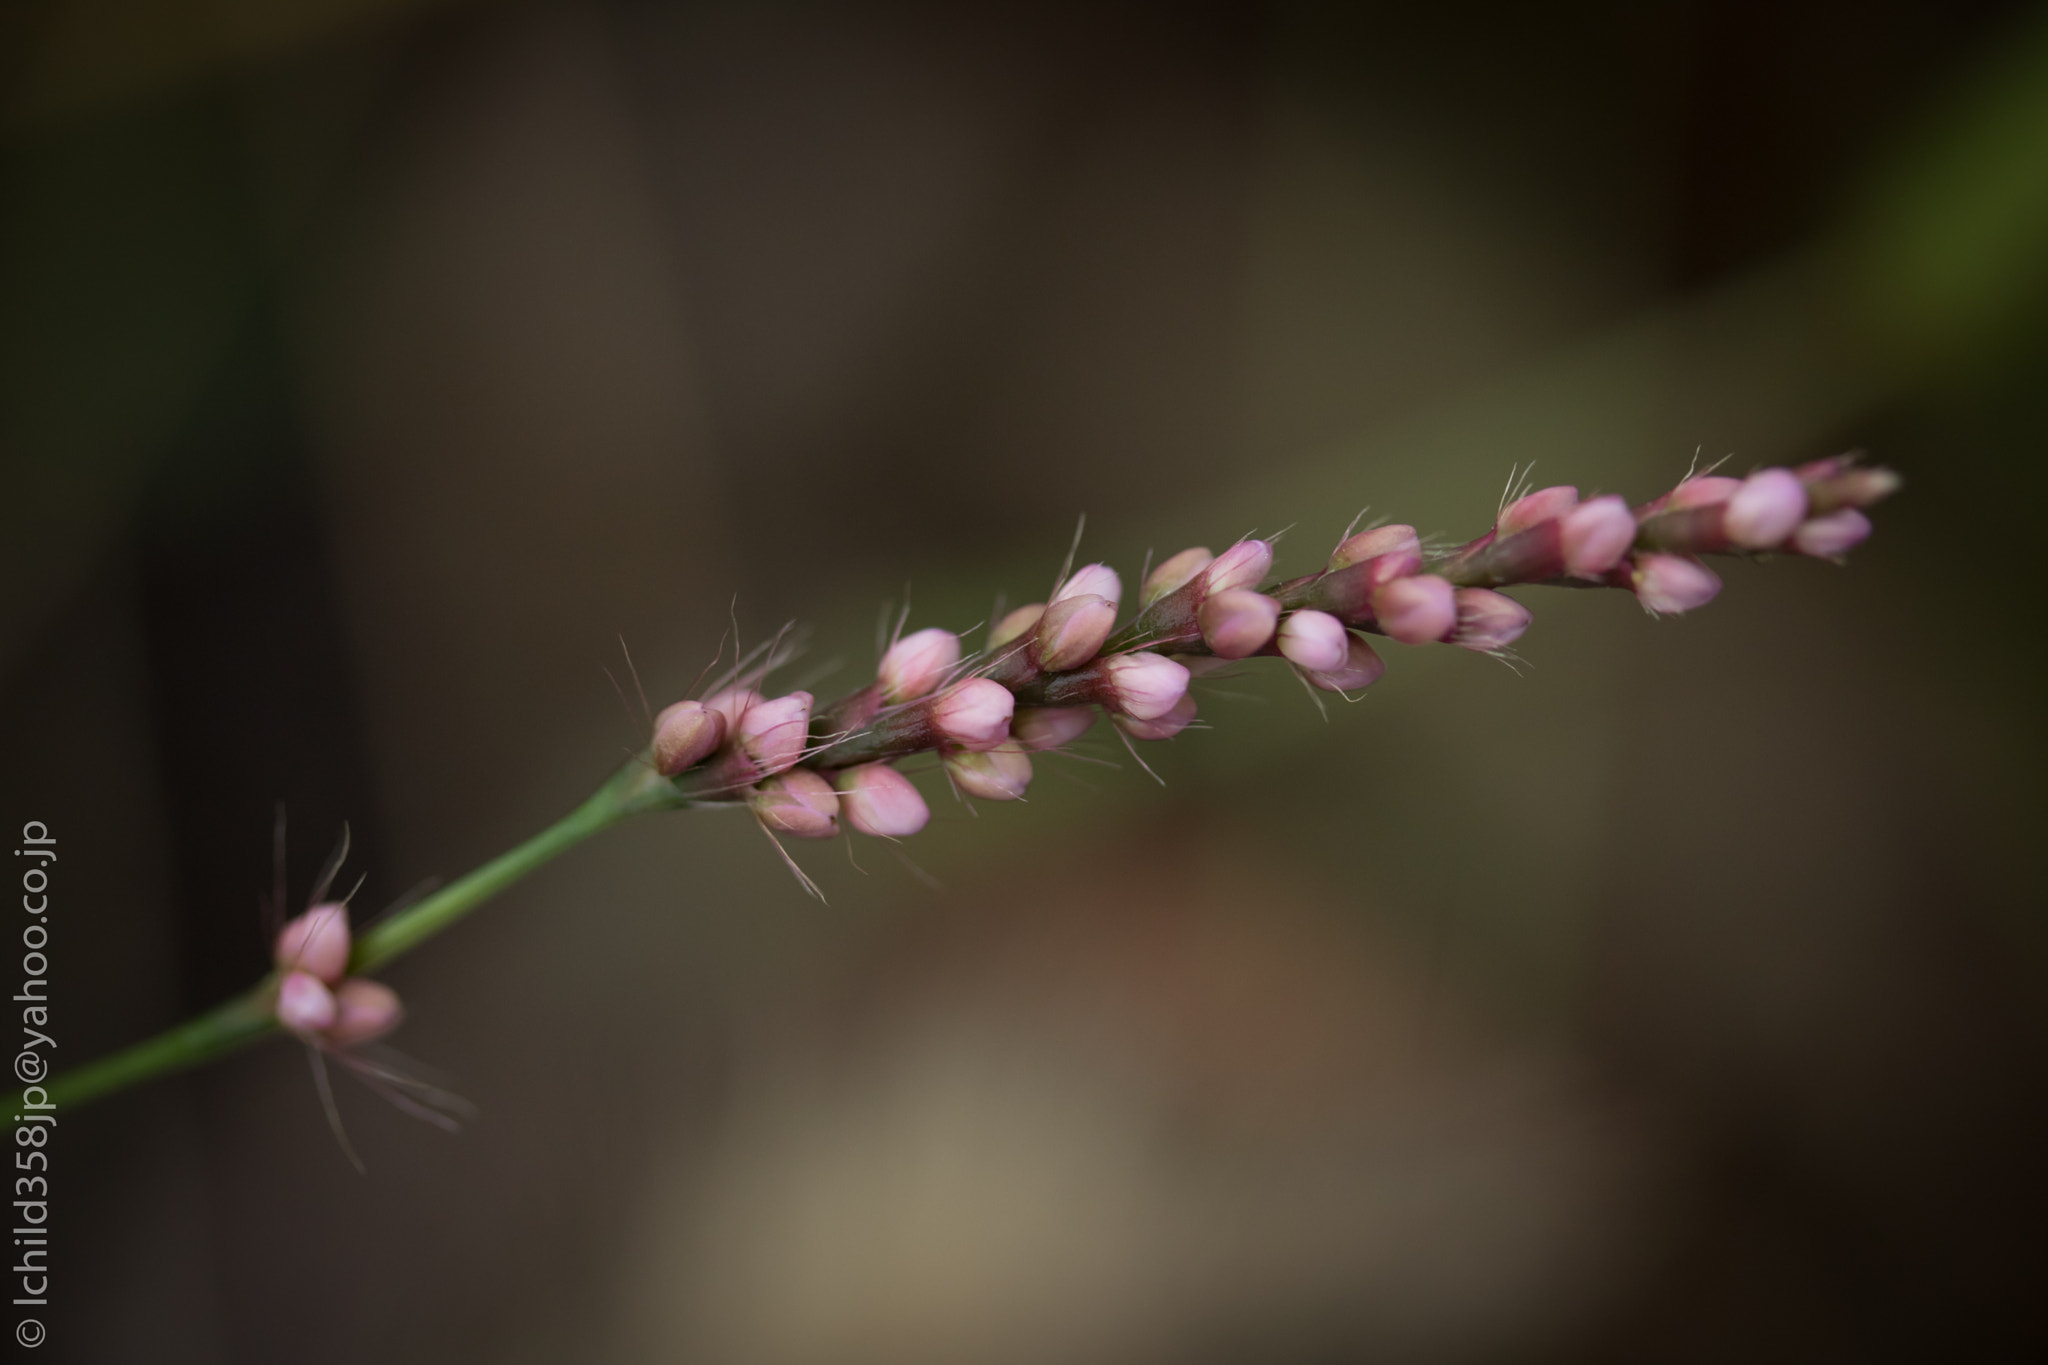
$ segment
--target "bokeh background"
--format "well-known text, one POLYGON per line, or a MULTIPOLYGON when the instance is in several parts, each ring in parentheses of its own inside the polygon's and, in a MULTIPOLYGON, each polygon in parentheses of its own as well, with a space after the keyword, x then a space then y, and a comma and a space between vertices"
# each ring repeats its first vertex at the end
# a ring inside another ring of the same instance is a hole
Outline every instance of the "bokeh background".
POLYGON ((1955 0, 1403 6, 26 0, 0 18, 0 451, 1 814, 57 831, 59 1055, 76 1063, 215 1002, 259 973, 273 803, 289 807, 294 897, 347 820, 367 908, 470 867, 567 810, 645 738, 619 641, 656 706, 689 690, 729 629, 814 628, 791 678, 827 694, 862 681, 886 604, 961 630, 1043 590, 1085 512, 1084 555, 1117 562, 1288 526, 1282 568, 1312 568, 1360 507, 1459 539, 1484 528, 1510 470, 1646 497, 1702 459, 1741 469, 1865 447, 1908 479, 1853 564, 1732 565, 1723 598, 1691 619, 1651 622, 1622 594, 1538 594, 1520 675, 1460 650, 1392 647, 1385 682, 1324 719, 1290 680, 1254 670, 1202 693, 1207 728, 1147 752, 1162 788, 1102 736, 1041 768, 1028 804, 939 811, 914 842, 799 849, 830 903, 808 900, 744 818, 684 813, 639 821, 565 857, 388 973, 412 1011, 398 1042, 481 1110, 453 1139, 341 1086, 364 1178, 329 1137, 300 1050, 278 1043, 62 1116, 51 1358, 87 1361, 1104 1362, 2010 1360, 2048 1350, 2040 611, 2031 588, 2048 474, 2048 12, 1955 0))

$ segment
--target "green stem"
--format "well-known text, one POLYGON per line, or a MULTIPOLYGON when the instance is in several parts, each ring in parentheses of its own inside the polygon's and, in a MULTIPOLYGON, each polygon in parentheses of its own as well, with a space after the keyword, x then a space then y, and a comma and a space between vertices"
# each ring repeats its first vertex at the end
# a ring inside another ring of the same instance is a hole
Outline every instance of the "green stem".
MULTIPOLYGON (((575 810, 529 839, 358 937, 348 967, 352 975, 370 972, 434 936, 530 872, 589 837, 635 814, 684 805, 687 798, 638 758, 626 765, 575 810)), ((80 1104, 140 1082, 198 1065, 278 1031, 274 1010, 276 974, 270 974, 246 992, 156 1036, 55 1078, 44 1087, 52 1104, 62 1107, 80 1104)), ((14 1093, 8 1113, 16 1112, 25 1092, 14 1093)))

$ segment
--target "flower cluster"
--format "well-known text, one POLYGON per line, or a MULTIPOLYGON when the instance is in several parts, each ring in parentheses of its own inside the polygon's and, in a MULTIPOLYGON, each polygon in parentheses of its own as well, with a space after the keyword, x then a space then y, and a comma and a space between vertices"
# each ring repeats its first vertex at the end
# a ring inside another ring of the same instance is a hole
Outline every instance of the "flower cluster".
POLYGON ((278 1021, 288 1030, 324 1052, 345 1050, 379 1039, 397 1027, 404 1014, 396 993, 381 982, 347 975, 351 944, 347 905, 339 901, 316 904, 284 926, 274 943, 274 960, 279 973, 275 1010, 278 1021))
POLYGON ((1845 455, 1792 469, 1768 468, 1744 478, 1697 475, 1640 507, 1611 494, 1583 500, 1571 486, 1546 487, 1506 501, 1488 533, 1450 551, 1431 553, 1411 525, 1382 525, 1344 538, 1319 572, 1270 584, 1274 544, 1247 537, 1218 555, 1198 546, 1173 555, 1145 575, 1133 619, 1118 629, 1123 582, 1111 567, 1093 563, 1065 576, 1049 601, 1017 608, 994 623, 984 651, 966 658, 958 636, 932 628, 901 638, 884 653, 874 681, 825 708, 801 691, 770 697, 757 690, 760 677, 666 707, 656 720, 649 762, 693 801, 746 803, 771 833, 827 839, 844 823, 865 834, 896 839, 922 830, 930 815, 922 795, 894 765, 913 754, 935 753, 958 794, 988 800, 1018 800, 1032 781, 1031 753, 1067 746, 1105 714, 1127 740, 1170 739, 1196 718, 1190 679, 1220 662, 1276 655, 1314 687, 1344 693, 1371 685, 1386 669, 1365 635, 1502 654, 1528 629, 1532 613, 1498 589, 1525 584, 1624 588, 1652 614, 1683 613, 1708 603, 1722 586, 1701 555, 1783 553, 1839 561, 1872 530, 1863 510, 1898 489, 1898 476, 1845 455))

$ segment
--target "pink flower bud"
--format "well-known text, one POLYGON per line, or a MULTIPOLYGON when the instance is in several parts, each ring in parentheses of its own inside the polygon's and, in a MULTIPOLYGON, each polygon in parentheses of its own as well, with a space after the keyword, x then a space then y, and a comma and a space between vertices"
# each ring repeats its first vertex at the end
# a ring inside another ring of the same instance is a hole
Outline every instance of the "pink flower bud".
POLYGON ((1254 588, 1264 580, 1270 571, 1273 556, 1271 545, 1265 541, 1249 539, 1237 543, 1212 562, 1204 572, 1204 589, 1210 595, 1239 588, 1254 588))
POLYGON ((831 838, 837 831, 838 796, 829 781, 810 769, 794 768, 761 783, 748 793, 747 801, 765 827, 774 832, 801 838, 831 838))
POLYGON ((1502 510, 1496 522, 1496 535, 1502 539, 1530 526, 1565 515, 1577 505, 1578 494, 1575 486, 1552 486, 1531 493, 1515 501, 1502 510))
POLYGON ((1385 672, 1385 663, 1365 641, 1354 636, 1349 639, 1346 659, 1340 668, 1328 671, 1309 671, 1304 674, 1312 685, 1323 690, 1346 692, 1360 690, 1377 681, 1385 672))
POLYGON ((301 1036, 320 1032, 330 1027, 336 1019, 336 1002, 327 985, 308 972, 288 971, 279 983, 276 1016, 283 1027, 301 1036))
POLYGON ((684 700, 665 708, 657 717, 653 745, 653 759, 656 770, 666 777, 674 777, 706 758, 720 747, 727 732, 727 719, 722 713, 696 701, 684 700))
POLYGON ((391 1032, 402 1022, 404 1011, 396 993, 383 983, 363 978, 350 978, 334 991, 335 1020, 324 1032, 325 1041, 333 1047, 348 1048, 376 1040, 391 1032))
POLYGON ((851 768, 837 776, 841 812, 852 828, 874 837, 899 838, 917 834, 931 817, 927 803, 908 778, 883 762, 851 768))
POLYGON ((1514 600, 1492 590, 1469 588, 1456 591, 1457 622, 1450 639, 1452 643, 1479 652, 1493 652, 1504 649, 1518 639, 1527 629, 1533 618, 1529 610, 1514 600))
POLYGON ((1665 501, 1663 510, 1678 510, 1724 503, 1742 487, 1742 480, 1721 476, 1698 476, 1686 480, 1677 485, 1665 501))
POLYGON ((1723 519, 1724 531, 1733 543, 1747 549, 1765 549, 1779 546, 1799 525, 1808 512, 1805 487, 1789 469, 1768 468, 1750 476, 1726 504, 1723 519))
POLYGON ((722 690, 706 698, 703 704, 706 709, 717 712, 725 720, 725 733, 729 736, 735 735, 746 712, 762 701, 761 693, 751 688, 735 687, 722 690))
POLYGON ((1082 595, 1092 595, 1100 597, 1109 603, 1113 611, 1121 601, 1121 580, 1115 570, 1104 564, 1097 563, 1085 566, 1071 575, 1052 597, 1052 603, 1056 604, 1065 599, 1082 595))
POLYGON ((1404 524, 1390 524, 1353 535, 1340 544, 1331 557, 1327 567, 1333 571, 1388 554, 1420 554, 1420 540, 1414 528, 1404 524))
POLYGON ((761 775, 770 775, 792 767, 802 755, 807 741, 812 694, 799 691, 758 703, 748 708, 739 723, 736 742, 761 775))
POLYGON ((1009 722, 1014 710, 1014 697, 1010 691, 992 680, 980 678, 966 681, 943 693, 932 710, 932 722, 949 743, 973 750, 990 749, 1007 738, 1009 722))
POLYGON ((339 981, 345 974, 351 947, 347 908, 339 903, 327 903, 315 906, 287 923, 280 932, 274 946, 274 962, 282 971, 303 973, 328 984, 339 981))
POLYGON ((1646 611, 1654 615, 1683 613, 1705 605, 1717 595, 1722 585, 1717 575, 1698 560, 1682 556, 1663 554, 1646 554, 1637 556, 1632 574, 1632 587, 1646 611))
POLYGON ((1452 584, 1438 575, 1416 575, 1392 580, 1378 589, 1372 597, 1373 611, 1380 629, 1397 641, 1410 644, 1432 643, 1443 640, 1457 622, 1458 611, 1452 584))
POLYGON ((1804 522, 1793 535, 1790 547, 1799 553, 1819 558, 1838 559, 1866 539, 1872 533, 1872 525, 1863 513, 1851 507, 1842 509, 1804 522))
POLYGON ((1136 739, 1153 741, 1170 739, 1185 729, 1196 718, 1197 706, 1192 695, 1185 695, 1163 716, 1151 719, 1138 719, 1130 717, 1118 717, 1117 724, 1125 733, 1136 739))
POLYGON ((1170 557, 1152 569, 1146 578, 1141 590, 1140 603, 1141 608, 1179 589, 1209 566, 1214 557, 1207 547, 1192 547, 1170 557))
POLYGON ((1075 740, 1092 726, 1096 717, 1094 710, 1088 707, 1023 708, 1015 712, 1011 724, 1011 736, 1026 752, 1058 749, 1075 740))
POLYGON ((1114 696, 1115 709, 1125 715, 1141 719, 1155 719, 1166 714, 1186 693, 1190 675, 1187 669, 1177 662, 1151 652, 1137 652, 1111 657, 1104 665, 1106 679, 1114 696))
POLYGON ((1330 671, 1341 667, 1348 653, 1349 632, 1337 617, 1321 611, 1299 610, 1287 614, 1278 627, 1276 641, 1281 655, 1296 666, 1313 671, 1330 671))
POLYGON ((1036 629, 1035 650, 1039 667, 1048 672, 1059 672, 1077 667, 1095 657, 1115 627, 1116 604, 1094 593, 1058 598, 1047 608, 1036 629))
POLYGON ((878 667, 877 676, 884 703, 895 704, 915 699, 928 694, 943 682, 960 658, 960 640, 951 632, 937 627, 916 632, 899 640, 886 651, 878 667))
POLYGON ((1274 599, 1244 588, 1211 592, 1200 608, 1198 618, 1204 640, 1218 657, 1236 659, 1248 657, 1263 648, 1273 638, 1281 609, 1274 599))
POLYGON ((1635 518, 1624 499, 1616 495, 1605 495, 1583 503, 1564 515, 1561 525, 1561 542, 1567 574, 1584 579, 1599 579, 1618 564, 1633 544, 1638 530, 1635 518))
POLYGON ((1046 610, 1046 604, 1034 603, 1016 608, 1004 616, 991 631, 988 646, 991 651, 999 649, 1018 640, 1033 630, 1046 610))
POLYGON ((1007 745, 990 751, 950 753, 945 756, 944 765, 957 789, 966 796, 993 801, 1021 800, 1033 776, 1031 760, 1015 747, 1007 745))

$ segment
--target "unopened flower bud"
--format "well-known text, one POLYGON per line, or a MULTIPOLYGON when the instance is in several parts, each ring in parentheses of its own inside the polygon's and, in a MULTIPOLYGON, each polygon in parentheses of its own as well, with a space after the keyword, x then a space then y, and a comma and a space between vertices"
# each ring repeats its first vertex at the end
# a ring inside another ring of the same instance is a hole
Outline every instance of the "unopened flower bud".
POLYGON ((1093 725, 1097 713, 1090 707, 1044 707, 1019 709, 1014 713, 1011 724, 1011 736, 1024 751, 1041 751, 1061 748, 1076 739, 1093 725))
POLYGON ((1675 487, 1664 502, 1664 510, 1677 510, 1714 505, 1728 501, 1742 486, 1742 480, 1724 476, 1703 475, 1687 479, 1675 487))
POLYGON ((1347 655, 1350 633, 1338 618, 1325 612, 1310 610, 1298 610, 1288 614, 1279 625, 1276 642, 1281 655, 1296 666, 1313 671, 1330 671, 1341 667, 1347 655))
POLYGON ((990 751, 948 753, 944 759, 945 768, 959 791, 970 797, 994 801, 1022 800, 1033 776, 1031 760, 1015 746, 1006 745, 990 751))
POLYGON ((665 777, 674 777, 706 758, 721 746, 727 732, 727 719, 722 713, 696 701, 684 700, 665 708, 657 717, 653 742, 653 758, 655 769, 665 777))
POLYGON ((998 683, 984 677, 960 683, 942 695, 933 707, 932 722, 944 738, 951 743, 970 750, 980 750, 994 747, 1006 738, 1015 703, 1011 692, 998 683))
POLYGON ((1140 600, 1141 608, 1179 589, 1209 566, 1215 557, 1207 547, 1192 547, 1169 557, 1151 570, 1142 584, 1140 600))
POLYGON ((1384 555, 1396 553, 1420 554, 1420 539, 1412 525, 1390 524, 1353 535, 1340 544, 1329 560, 1328 569, 1334 571, 1384 555))
POLYGON ((877 676, 883 702, 892 705, 916 699, 928 694, 943 682, 960 658, 960 641, 951 631, 930 627, 902 638, 886 651, 878 667, 877 676))
POLYGON ((315 906, 287 923, 278 934, 274 947, 274 963, 285 972, 303 972, 328 985, 338 981, 345 975, 351 947, 347 907, 339 903, 326 903, 315 906))
POLYGON ((1806 488, 1789 469, 1768 468, 1750 476, 1727 502, 1722 523, 1729 539, 1737 546, 1754 550, 1773 548, 1783 543, 1807 515, 1806 488))
POLYGON ((1193 722, 1197 714, 1197 705, 1192 695, 1183 695, 1173 708, 1160 717, 1149 719, 1139 719, 1126 716, 1117 718, 1118 727, 1135 739, 1153 741, 1171 739, 1193 722))
POLYGON ((1065 599, 1082 595, 1094 595, 1108 601, 1113 611, 1121 601, 1121 580, 1115 570, 1104 564, 1097 563, 1085 566, 1071 575, 1054 594, 1051 600, 1054 605, 1065 599))
POLYGON ((301 1036, 320 1032, 332 1026, 336 1017, 335 998, 326 984, 308 972, 293 970, 286 973, 279 984, 275 1015, 283 1027, 301 1036))
POLYGON ((1586 501, 1565 514, 1561 523, 1561 542, 1567 575, 1596 581, 1617 565, 1633 544, 1637 534, 1637 523, 1625 500, 1617 495, 1606 495, 1586 501))
POLYGON ((1274 599, 1246 589, 1230 589, 1211 593, 1201 606, 1198 617, 1204 641, 1217 656, 1226 659, 1241 659, 1258 652, 1273 638, 1281 609, 1274 599))
POLYGON ((884 763, 873 763, 849 769, 836 777, 841 813, 852 828, 874 837, 899 838, 918 833, 928 822, 931 813, 923 797, 906 776, 884 763))
POLYGON ((1125 715, 1141 719, 1154 719, 1164 715, 1186 694, 1189 678, 1189 671, 1178 662, 1150 652, 1136 652, 1112 657, 1104 662, 1105 676, 1113 695, 1115 709, 1125 715))
POLYGON ((324 1040, 332 1046, 344 1049, 376 1040, 391 1032, 402 1022, 404 1011, 397 994, 383 983, 363 978, 350 978, 334 991, 335 1019, 324 1032, 324 1040))
POLYGON ((1327 671, 1308 671, 1304 675, 1311 684, 1322 690, 1345 692, 1361 690, 1375 682, 1384 674, 1386 666, 1383 659, 1364 641, 1354 636, 1349 639, 1346 659, 1339 669, 1327 671))
POLYGON ((988 647, 991 651, 999 649, 1020 639, 1033 630, 1047 609, 1045 603, 1034 603, 1019 607, 1006 614, 991 630, 988 647))
POLYGON ((1035 634, 1035 654, 1039 667, 1048 672, 1059 672, 1074 668, 1094 658, 1114 629, 1117 609, 1115 602, 1093 594, 1055 598, 1038 623, 1035 634))
POLYGON ((1205 592, 1210 595, 1239 588, 1254 588, 1264 581, 1270 571, 1273 555, 1271 544, 1262 540, 1248 539, 1234 544, 1207 567, 1203 574, 1205 592))
POLYGON ((761 693, 751 688, 743 687, 735 687, 722 690, 706 698, 703 704, 706 709, 717 712, 725 720, 725 732, 728 737, 737 734, 741 720, 750 709, 762 701, 761 693))
POLYGON ((1496 523, 1496 535, 1502 539, 1528 527, 1565 515, 1578 504, 1578 492, 1575 486, 1552 486, 1530 493, 1510 504, 1501 511, 1496 523))
POLYGON ((1646 611, 1654 615, 1683 613, 1707 604, 1718 594, 1722 585, 1718 575, 1697 560, 1689 557, 1664 554, 1644 554, 1636 558, 1631 577, 1632 587, 1646 611))
POLYGON ((1799 553, 1819 558, 1838 559, 1871 535, 1872 525, 1864 514, 1852 507, 1845 507, 1823 516, 1806 520, 1793 534, 1790 547, 1799 553))
POLYGON ((757 703, 747 709, 739 724, 736 742, 761 775, 771 775, 793 766, 802 755, 807 741, 812 694, 799 691, 757 703))
POLYGON ((1456 598, 1451 584, 1438 575, 1414 575, 1395 579, 1381 586, 1373 595, 1372 606, 1379 628, 1391 638, 1408 645, 1438 642, 1450 634, 1458 619, 1456 598))
POLYGON ((1815 466, 1804 466, 1797 472, 1807 484, 1812 513, 1819 515, 1843 507, 1867 508, 1895 493, 1902 485, 1902 477, 1890 469, 1855 466, 1845 460, 1820 462, 1822 472, 1814 473, 1815 466))
POLYGON ((761 783, 747 794, 747 801, 763 825, 774 832, 801 838, 830 838, 837 833, 838 796, 829 781, 810 769, 794 768, 761 783))
POLYGON ((1528 609, 1512 599, 1491 590, 1473 588, 1456 591, 1457 621, 1450 642, 1478 652, 1493 652, 1504 649, 1525 633, 1534 616, 1528 609))

